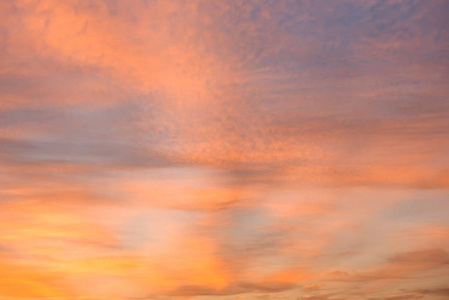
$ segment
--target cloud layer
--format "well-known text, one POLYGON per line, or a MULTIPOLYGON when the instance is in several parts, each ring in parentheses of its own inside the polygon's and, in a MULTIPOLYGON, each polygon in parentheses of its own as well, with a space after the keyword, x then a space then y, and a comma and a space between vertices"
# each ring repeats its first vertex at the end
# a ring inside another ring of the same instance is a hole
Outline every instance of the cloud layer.
POLYGON ((443 299, 448 296, 449 226, 446 215, 449 210, 449 103, 447 99, 449 71, 448 3, 444 1, 142 1, 17 0, 0 2, 0 270, 0 299, 197 299, 298 299, 357 300, 443 299))

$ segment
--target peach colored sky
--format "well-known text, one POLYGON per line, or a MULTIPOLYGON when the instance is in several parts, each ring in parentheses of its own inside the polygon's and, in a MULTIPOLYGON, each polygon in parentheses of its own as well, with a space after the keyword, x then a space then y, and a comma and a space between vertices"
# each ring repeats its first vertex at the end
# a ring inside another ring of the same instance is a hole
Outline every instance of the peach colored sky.
POLYGON ((441 300, 449 298, 449 30, 448 1, 305 1, 91 0, 0 1, 0 299, 105 299, 342 300, 441 300))

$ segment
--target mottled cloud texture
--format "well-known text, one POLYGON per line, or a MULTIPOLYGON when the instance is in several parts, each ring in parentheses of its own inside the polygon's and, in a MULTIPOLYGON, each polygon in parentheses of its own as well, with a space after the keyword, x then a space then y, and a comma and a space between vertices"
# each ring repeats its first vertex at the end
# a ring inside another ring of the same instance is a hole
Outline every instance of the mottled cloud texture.
POLYGON ((359 300, 446 299, 449 295, 449 1, 421 1, 225 1, 13 0, 0 2, 0 299, 212 299, 359 300))

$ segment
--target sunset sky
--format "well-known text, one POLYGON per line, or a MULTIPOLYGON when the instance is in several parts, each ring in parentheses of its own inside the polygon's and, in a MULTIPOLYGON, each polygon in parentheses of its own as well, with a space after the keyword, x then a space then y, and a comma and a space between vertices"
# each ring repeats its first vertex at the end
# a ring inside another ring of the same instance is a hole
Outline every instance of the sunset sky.
POLYGON ((28 299, 117 300, 121 299, 264 300, 449 300, 449 0, 374 1, 220 0, 0 0, 0 300, 28 299))

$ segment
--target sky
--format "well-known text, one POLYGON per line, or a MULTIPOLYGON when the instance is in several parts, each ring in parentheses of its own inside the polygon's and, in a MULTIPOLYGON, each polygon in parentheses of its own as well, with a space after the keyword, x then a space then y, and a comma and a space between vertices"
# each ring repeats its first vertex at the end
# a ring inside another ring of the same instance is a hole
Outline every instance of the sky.
POLYGON ((215 0, 65 0, 0 0, 0 300, 70 299, 83 300, 155 299, 222 300, 443 300, 449 298, 449 2, 444 0, 377 1, 215 0))

